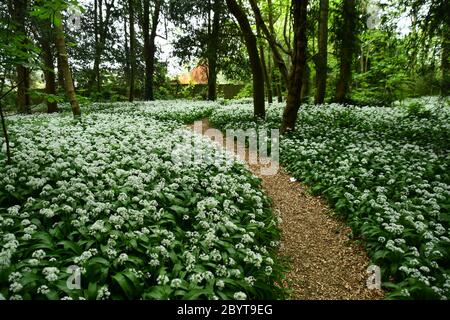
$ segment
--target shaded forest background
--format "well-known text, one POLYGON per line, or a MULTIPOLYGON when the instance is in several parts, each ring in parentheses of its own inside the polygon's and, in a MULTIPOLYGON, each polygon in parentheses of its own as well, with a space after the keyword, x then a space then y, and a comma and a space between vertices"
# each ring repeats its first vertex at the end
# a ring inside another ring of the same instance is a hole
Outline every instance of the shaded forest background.
MULTIPOLYGON (((194 1, 180 0, 96 0, 87 1, 57 0, 48 1, 30 0, 9 0, 0 4, 0 91, 2 95, 12 89, 12 93, 2 99, 2 104, 23 113, 29 113, 37 102, 46 101, 48 112, 57 112, 57 103, 68 101, 75 104, 97 101, 123 101, 186 98, 215 100, 218 96, 217 81, 219 73, 228 84, 239 84, 237 97, 253 97, 255 101, 255 115, 264 116, 264 99, 271 103, 274 99, 292 105, 290 118, 295 118, 295 110, 301 102, 319 103, 328 102, 379 105, 389 105, 404 98, 434 95, 449 95, 449 1, 406 0, 394 1, 333 0, 299 1, 280 0, 248 1, 220 0, 194 1), (180 86, 174 78, 168 76, 170 58, 158 39, 169 43, 178 62, 186 66, 205 66, 209 84, 205 86, 180 86)), ((219 90, 219 97, 224 97, 223 90, 219 90)))

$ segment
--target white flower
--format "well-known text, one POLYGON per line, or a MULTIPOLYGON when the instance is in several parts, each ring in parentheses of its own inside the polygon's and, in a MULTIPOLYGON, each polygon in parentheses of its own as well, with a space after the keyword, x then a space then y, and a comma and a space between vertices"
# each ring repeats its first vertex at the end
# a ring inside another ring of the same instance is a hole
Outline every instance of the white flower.
POLYGON ((216 283, 216 285, 219 289, 223 289, 225 286, 225 284, 223 280, 218 280, 216 283))
POLYGON ((20 208, 21 207, 17 205, 12 207, 11 207, 7 209, 8 214, 13 215, 18 215, 20 208))
POLYGON ((39 293, 45 295, 49 293, 50 292, 49 288, 45 285, 43 285, 41 286, 37 289, 38 294, 39 293))
POLYGON ((118 197, 118 200, 121 202, 123 202, 127 200, 128 198, 128 196, 124 193, 120 193, 118 197))
POLYGON ((234 299, 237 300, 245 300, 247 299, 247 295, 245 293, 241 292, 236 292, 233 296, 234 299))
POLYGON ((111 294, 109 290, 108 291, 108 286, 103 286, 98 290, 96 300, 107 300, 110 296, 111 294))
POLYGON ((128 262, 128 255, 124 253, 123 253, 119 255, 118 260, 119 264, 124 264, 127 260, 128 262))
POLYGON ((167 275, 159 275, 157 278, 157 283, 160 285, 164 285, 168 283, 169 283, 170 280, 169 279, 167 275))
POLYGON ((18 282, 14 282, 10 285, 9 290, 14 293, 15 293, 21 290, 24 287, 18 282))
POLYGON ((14 282, 18 281, 22 278, 22 274, 19 272, 14 272, 9 275, 8 280, 10 282, 14 282))
POLYGON ((245 277, 244 280, 246 282, 251 286, 253 286, 256 281, 256 278, 252 276, 248 276, 250 277, 245 277))
POLYGON ((45 258, 46 254, 44 250, 38 249, 40 250, 38 250, 34 252, 33 251, 32 257, 36 259, 41 260, 44 258, 45 258))
POLYGON ((181 286, 182 282, 182 280, 180 279, 173 279, 171 282, 170 286, 174 288, 179 288, 181 286))
POLYGON ((45 267, 42 272, 47 280, 47 281, 52 282, 58 280, 59 269, 55 267, 45 267))

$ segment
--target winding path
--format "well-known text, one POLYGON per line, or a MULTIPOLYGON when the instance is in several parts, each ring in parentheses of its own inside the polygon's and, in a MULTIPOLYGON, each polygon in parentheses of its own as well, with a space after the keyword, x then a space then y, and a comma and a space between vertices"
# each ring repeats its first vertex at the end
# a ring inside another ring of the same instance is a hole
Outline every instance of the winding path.
MULTIPOLYGON (((282 244, 280 254, 288 258, 291 262, 291 270, 286 276, 287 280, 285 284, 291 288, 291 299, 300 300, 328 300, 343 299, 347 300, 364 299, 381 299, 385 296, 382 291, 367 289, 366 282, 368 275, 366 271, 369 265, 369 260, 363 248, 348 238, 348 234, 352 231, 342 221, 333 216, 333 212, 320 197, 316 197, 307 193, 307 187, 299 182, 292 182, 289 174, 281 167, 277 174, 272 176, 264 176, 260 174, 262 165, 249 165, 250 170, 262 179, 265 192, 273 199, 274 212, 282 218, 282 244)), ((211 138, 214 134, 210 129, 208 120, 204 118, 201 133, 211 138)), ((249 155, 256 156, 255 151, 246 149, 246 160, 248 164, 249 155)), ((231 152, 236 154, 236 148, 232 149, 232 143, 223 143, 231 152)), ((190 128, 194 131, 194 124, 190 128)))

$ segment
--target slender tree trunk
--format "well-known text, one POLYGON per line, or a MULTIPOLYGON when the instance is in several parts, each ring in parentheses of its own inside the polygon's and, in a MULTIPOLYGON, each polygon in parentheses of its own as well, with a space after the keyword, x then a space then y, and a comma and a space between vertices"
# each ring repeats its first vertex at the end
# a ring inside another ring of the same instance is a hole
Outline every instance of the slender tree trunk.
POLYGON ((31 113, 30 104, 30 99, 29 92, 30 84, 30 80, 29 75, 30 77, 29 69, 21 65, 16 67, 17 75, 17 82, 21 84, 17 87, 17 95, 18 111, 21 113, 31 113))
MULTIPOLYGON (((100 66, 104 43, 106 41, 105 36, 106 38, 106 32, 107 28, 105 29, 103 18, 103 2, 102 0, 98 0, 99 4, 99 23, 98 25, 100 32, 99 36, 96 50, 95 63, 95 71, 94 71, 96 79, 96 88, 98 93, 100 93, 101 89, 101 77, 100 66)), ((109 20, 104 23, 109 23, 109 20)))
POLYGON ((155 6, 152 17, 152 25, 150 31, 150 13, 149 6, 150 8, 149 0, 144 0, 143 26, 144 42, 144 56, 146 68, 144 98, 145 100, 150 101, 154 100, 154 93, 153 82, 155 70, 155 60, 156 48, 155 41, 157 34, 157 29, 159 22, 161 7, 161 0, 155 0, 154 2, 155 6))
POLYGON ((60 57, 57 54, 57 75, 58 81, 57 79, 58 85, 58 90, 62 90, 63 91, 65 90, 65 86, 64 75, 62 66, 60 57))
POLYGON ((449 95, 450 87, 450 63, 449 59, 450 43, 450 39, 449 32, 450 34, 450 29, 447 25, 446 28, 444 26, 444 31, 442 37, 442 51, 441 62, 442 82, 441 95, 443 96, 447 96, 449 95))
POLYGON ((3 111, 3 108, 0 100, 0 118, 2 126, 3 134, 6 146, 7 164, 10 164, 11 162, 11 155, 9 139, 6 123, 5 118, 3 111))
POLYGON ((317 56, 316 69, 316 87, 315 104, 320 104, 324 103, 325 98, 326 94, 327 72, 327 63, 328 41, 328 18, 329 0, 320 0, 319 26, 318 35, 318 43, 319 51, 317 56))
MULTIPOLYGON (((65 42, 64 35, 63 27, 62 22, 59 24, 55 23, 54 27, 55 31, 55 43, 63 74, 66 94, 70 102, 72 109, 73 114, 75 118, 81 117, 81 110, 78 103, 76 96, 72 75, 69 64, 68 55, 65 42)), ((55 14, 59 20, 62 21, 60 13, 55 14)))
POLYGON ((283 97, 281 85, 280 81, 278 81, 276 86, 277 92, 277 98, 279 103, 282 103, 283 101, 283 97))
POLYGON ((342 45, 340 49, 340 72, 335 94, 334 101, 337 103, 346 103, 348 100, 352 71, 352 64, 357 35, 355 33, 357 19, 356 0, 345 0, 343 4, 343 23, 342 37, 341 41, 342 45))
POLYGON ((269 81, 269 77, 266 62, 264 49, 264 45, 262 39, 261 40, 259 48, 261 60, 262 68, 263 69, 264 81, 266 85, 266 89, 267 93, 268 103, 271 104, 273 103, 272 97, 271 82, 269 81))
POLYGON ((98 78, 100 58, 99 55, 99 33, 98 18, 98 14, 99 0, 94 0, 94 45, 95 49, 94 56, 94 64, 92 74, 88 87, 91 91, 92 90, 93 84, 96 80, 97 78, 97 94, 99 91, 99 83, 98 78))
POLYGON ((272 64, 272 60, 270 54, 270 48, 269 51, 269 56, 267 60, 267 81, 269 85, 268 94, 268 100, 269 104, 272 104, 273 102, 273 84, 272 77, 273 73, 272 64))
MULTIPOLYGON (((418 20, 417 16, 418 16, 417 10, 418 9, 413 7, 411 11, 411 37, 414 41, 418 41, 418 35, 417 31, 418 25, 418 20)), ((418 59, 417 60, 418 52, 418 46, 413 46, 410 61, 410 68, 409 72, 411 76, 412 75, 416 74, 417 65, 418 59)))
POLYGON ((221 4, 222 0, 214 0, 213 9, 213 14, 214 14, 211 31, 210 37, 208 43, 208 100, 213 101, 217 100, 217 74, 218 44, 217 40, 219 36, 220 32, 221 8, 221 4))
POLYGON ((254 114, 256 118, 265 118, 265 108, 264 79, 261 61, 258 52, 257 41, 249 22, 246 14, 236 1, 237 0, 225 0, 230 11, 238 22, 244 38, 250 61, 251 71, 252 69, 253 88, 254 114))
POLYGON ((292 0, 294 27, 293 25, 294 36, 293 67, 288 86, 288 91, 287 104, 283 116, 283 120, 281 128, 281 133, 284 134, 295 130, 296 121, 301 102, 301 94, 306 70, 307 56, 307 12, 308 0, 298 1, 300 0, 292 0))
POLYGON ((95 83, 97 93, 101 91, 102 83, 100 66, 105 48, 105 44, 107 39, 111 15, 111 11, 114 6, 114 0, 104 2, 106 9, 106 15, 104 20, 103 15, 103 0, 95 0, 94 5, 94 39, 95 43, 94 62, 92 73, 89 80, 88 86, 91 90, 95 83))
POLYGON ((2 79, 1 77, 0 94, 0 119, 2 127, 4 139, 5 140, 6 148, 7 164, 10 164, 12 159, 11 154, 9 138, 5 117, 2 105, 1 103, 3 98, 4 98, 14 90, 17 86, 10 89, 5 93, 3 93, 5 82, 6 75, 8 74, 7 69, 5 69, 4 72, 2 79))
POLYGON ((125 16, 124 21, 124 53, 125 59, 124 74, 125 74, 124 78, 126 86, 127 91, 130 85, 130 78, 129 80, 130 72, 130 57, 129 44, 128 46, 129 41, 128 32, 127 19, 125 16))
MULTIPOLYGON (((277 96, 277 101, 282 104, 283 100, 280 79, 279 75, 276 74, 273 69, 270 73, 271 77, 271 83, 272 81, 275 85, 275 89, 277 96)), ((268 27, 271 34, 275 34, 274 24, 273 9, 273 5, 272 0, 267 0, 268 6, 269 25, 268 27)), ((273 61, 275 66, 277 66, 277 62, 276 58, 274 54, 272 54, 273 61)), ((269 58, 269 62, 271 61, 269 58)))
MULTIPOLYGON (((267 91, 268 103, 271 104, 273 103, 272 88, 271 78, 270 75, 269 71, 270 67, 267 66, 265 56, 265 50, 264 45, 261 45, 260 48, 261 56, 261 60, 263 68, 264 76, 264 80, 266 84, 267 91)), ((270 65, 270 57, 268 60, 270 65)))
POLYGON ((280 71, 282 77, 286 84, 288 81, 288 70, 285 62, 279 49, 278 48, 275 36, 269 29, 266 25, 263 19, 259 8, 256 0, 250 0, 250 3, 255 16, 257 25, 262 31, 266 37, 272 51, 274 58, 274 60, 280 71))
POLYGON ((150 74, 151 55, 150 34, 150 0, 143 0, 143 10, 142 25, 142 29, 144 41, 144 47, 143 52, 145 64, 145 81, 144 96, 144 100, 148 101, 151 100, 152 90, 152 84, 150 74))
MULTIPOLYGON (((30 82, 30 71, 25 65, 20 63, 16 67, 18 88, 17 89, 17 99, 18 111, 21 113, 30 113, 30 98, 29 94, 30 82)), ((28 9, 28 0, 14 0, 10 5, 10 9, 12 9, 11 15, 15 26, 15 33, 18 35, 26 36, 26 17, 28 9)), ((21 48, 25 56, 27 54, 25 46, 28 40, 25 38, 22 43, 23 43, 23 48, 21 48)))
POLYGON ((132 0, 128 0, 129 10, 129 16, 130 38, 130 76, 129 97, 129 101, 132 102, 134 101, 135 81, 136 58, 135 45, 135 30, 134 26, 135 22, 134 13, 134 1, 132 0))
MULTIPOLYGON (((41 25, 42 30, 43 28, 42 34, 39 38, 42 50, 42 57, 44 66, 43 71, 46 85, 45 86, 45 90, 46 94, 51 95, 56 95, 56 81, 54 63, 54 56, 50 38, 49 31, 51 27, 49 22, 41 25)), ((54 113, 58 111, 57 101, 47 101, 47 113, 54 113)))
POLYGON ((307 63, 305 65, 305 69, 303 75, 302 85, 301 92, 301 103, 304 104, 308 103, 309 96, 310 92, 310 69, 307 63))

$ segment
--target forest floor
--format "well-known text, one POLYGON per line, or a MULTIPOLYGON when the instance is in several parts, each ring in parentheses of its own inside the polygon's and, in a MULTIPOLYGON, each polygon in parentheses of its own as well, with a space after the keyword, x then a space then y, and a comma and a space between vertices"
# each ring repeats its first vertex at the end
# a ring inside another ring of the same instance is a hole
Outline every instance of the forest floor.
MULTIPOLYGON (((270 176, 260 174, 264 161, 258 161, 257 165, 248 163, 249 156, 257 156, 257 151, 246 149, 245 160, 253 173, 262 179, 262 185, 267 195, 272 198, 274 212, 281 217, 282 242, 280 254, 289 259, 291 268, 286 276, 286 285, 292 290, 290 299, 297 300, 334 300, 339 299, 350 300, 383 299, 385 294, 381 291, 368 289, 366 283, 368 276, 367 271, 370 261, 363 248, 348 237, 352 230, 334 215, 323 199, 309 194, 306 186, 299 182, 292 182, 289 174, 280 166, 277 174, 270 176)), ((201 133, 210 138, 215 134, 210 130, 209 120, 204 118, 201 133)), ((226 143, 226 137, 223 142, 218 143, 236 155, 237 149, 233 143, 226 143)), ((190 128, 194 131, 194 124, 190 128)))

